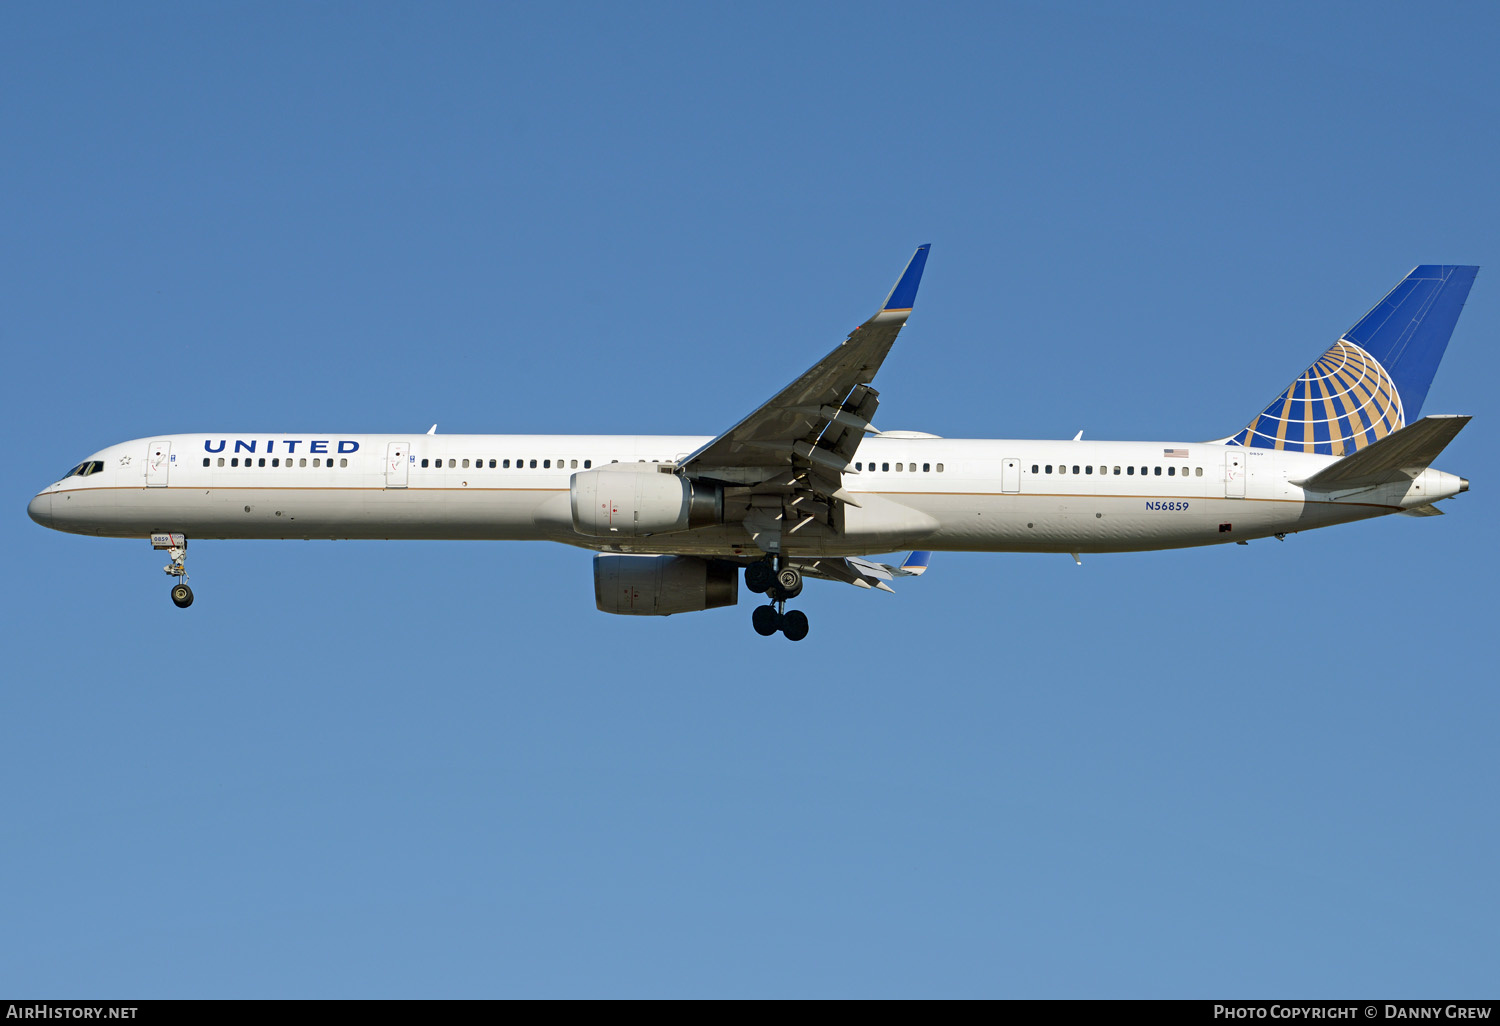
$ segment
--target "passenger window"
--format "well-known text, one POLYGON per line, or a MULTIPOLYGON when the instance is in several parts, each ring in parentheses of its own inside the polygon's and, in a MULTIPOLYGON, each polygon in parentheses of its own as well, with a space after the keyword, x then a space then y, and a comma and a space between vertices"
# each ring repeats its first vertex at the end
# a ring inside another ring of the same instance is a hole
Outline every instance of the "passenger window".
POLYGON ((1168 476, 1175 476, 1175 466, 1169 466, 1167 469, 1168 476))
POLYGON ((1031 473, 1035 474, 1039 472, 1039 466, 1034 464, 1031 468, 1031 473))
POLYGON ((940 473, 944 471, 944 464, 939 462, 936 466, 936 471, 940 473))
POLYGON ((280 466, 279 458, 273 458, 271 462, 271 467, 275 468, 280 466))
POLYGON ((1067 465, 1058 465, 1058 473, 1064 475, 1067 473, 1067 465))
POLYGON ((450 458, 448 461, 448 467, 455 470, 457 461, 450 458))
POLYGON ((217 462, 218 467, 225 467, 225 459, 222 457, 218 457, 217 462))
POLYGON ((347 458, 341 458, 338 465, 342 468, 347 467, 347 458))
POLYGON ((574 459, 570 461, 570 469, 576 469, 578 466, 578 460, 574 459))
POLYGON ((855 464, 855 468, 858 472, 863 470, 862 462, 858 462, 855 464))
POLYGON ((923 473, 930 472, 930 463, 923 463, 922 468, 923 473))
POLYGON ((468 469, 470 465, 470 460, 466 458, 461 461, 462 469, 468 469))
POLYGON ((503 459, 502 462, 502 469, 509 469, 511 462, 509 459, 503 459))
POLYGON ((1072 469, 1072 473, 1076 475, 1081 471, 1078 465, 1073 465, 1072 469))
POLYGON ((239 459, 236 457, 231 459, 231 467, 238 467, 239 463, 239 459))
POLYGON ((1053 465, 1045 465, 1045 473, 1049 475, 1053 473, 1053 465))
POLYGON ((543 469, 550 469, 551 465, 551 459, 543 459, 543 469))
POLYGON ((257 465, 260 467, 266 467, 266 458, 262 457, 258 458, 257 465))
POLYGON ((531 459, 529 465, 531 469, 535 469, 537 466, 537 462, 535 459, 531 459))
POLYGON ((1093 469, 1092 465, 1085 465, 1085 472, 1088 476, 1093 474, 1093 469))
POLYGON ((1161 476, 1162 472, 1162 467, 1157 465, 1154 469, 1155 476, 1161 476))
POLYGON ((206 467, 210 466, 210 457, 203 457, 203 466, 206 467))
POLYGON ((900 461, 895 466, 896 472, 901 472, 903 469, 903 465, 900 461))
POLYGON ((587 469, 591 468, 591 460, 587 459, 584 462, 584 468, 587 469))
POLYGON ((299 459, 299 466, 303 468, 307 467, 307 458, 303 457, 299 459))
POLYGON ((315 457, 313 460, 313 467, 317 468, 320 467, 320 458, 315 457))
POLYGON ((1126 469, 1127 476, 1133 476, 1135 473, 1135 466, 1128 466, 1126 469))
POLYGON ((1121 466, 1113 466, 1113 474, 1118 477, 1121 473, 1121 466))
POLYGON ((1200 465, 1200 467, 1195 468, 1195 477, 1203 477, 1203 469, 1200 465))
POLYGON ((882 471, 889 472, 890 468, 890 463, 882 463, 882 471))

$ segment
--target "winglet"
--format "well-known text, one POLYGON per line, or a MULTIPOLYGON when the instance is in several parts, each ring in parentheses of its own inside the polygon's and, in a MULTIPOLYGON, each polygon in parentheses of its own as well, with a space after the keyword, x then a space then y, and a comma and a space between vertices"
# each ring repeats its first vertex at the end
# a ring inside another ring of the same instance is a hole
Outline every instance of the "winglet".
POLYGON ((918 576, 924 574, 929 567, 932 553, 928 551, 912 551, 899 567, 909 575, 918 576))
POLYGON ((877 319, 886 320, 891 315, 899 316, 903 320, 911 312, 930 248, 930 243, 919 246, 877 315, 877 319))

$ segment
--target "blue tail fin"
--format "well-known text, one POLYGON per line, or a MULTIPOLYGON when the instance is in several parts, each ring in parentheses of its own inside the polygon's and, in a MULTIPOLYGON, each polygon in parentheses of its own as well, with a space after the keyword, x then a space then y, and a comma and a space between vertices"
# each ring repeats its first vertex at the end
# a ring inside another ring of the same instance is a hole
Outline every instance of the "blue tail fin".
POLYGON ((1419 265, 1268 406, 1255 420, 1229 440, 1230 444, 1337 455, 1356 451, 1416 420, 1478 270, 1475 266, 1419 265))

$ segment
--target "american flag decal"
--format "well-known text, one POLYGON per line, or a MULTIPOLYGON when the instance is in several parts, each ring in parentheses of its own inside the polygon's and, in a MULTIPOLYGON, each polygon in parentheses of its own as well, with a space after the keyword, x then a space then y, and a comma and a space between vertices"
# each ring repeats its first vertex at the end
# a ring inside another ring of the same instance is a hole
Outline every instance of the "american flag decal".
POLYGON ((1188 458, 1188 450, 1183 448, 1165 448, 1163 451, 1164 457, 1175 458, 1188 458))

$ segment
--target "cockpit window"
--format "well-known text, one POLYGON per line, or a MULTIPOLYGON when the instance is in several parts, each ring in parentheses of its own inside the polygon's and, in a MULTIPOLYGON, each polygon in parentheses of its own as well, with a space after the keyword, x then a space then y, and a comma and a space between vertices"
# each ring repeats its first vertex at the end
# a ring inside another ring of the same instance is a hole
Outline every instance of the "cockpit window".
POLYGON ((63 476, 64 479, 74 476, 86 476, 103 471, 103 461, 86 461, 71 469, 68 473, 63 476))

